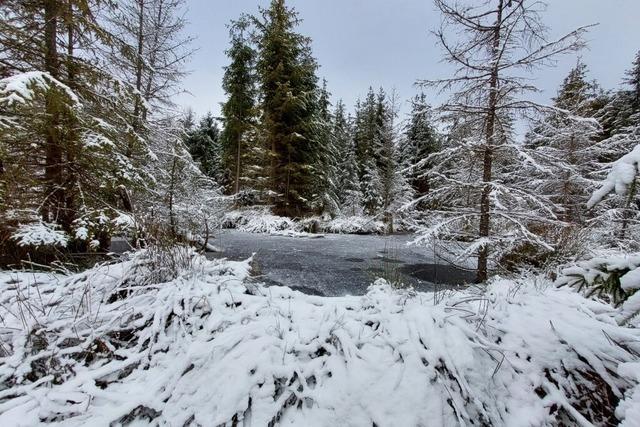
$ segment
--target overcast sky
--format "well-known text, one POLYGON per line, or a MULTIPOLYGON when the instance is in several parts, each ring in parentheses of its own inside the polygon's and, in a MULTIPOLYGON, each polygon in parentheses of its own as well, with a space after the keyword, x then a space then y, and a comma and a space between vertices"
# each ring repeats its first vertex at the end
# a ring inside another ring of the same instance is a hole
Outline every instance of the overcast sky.
MULTIPOLYGON (((296 8, 303 20, 298 30, 313 39, 313 52, 320 65, 319 76, 326 78, 334 100, 342 97, 350 109, 357 98, 365 94, 369 86, 377 87, 382 86, 388 91, 394 88, 405 102, 417 92, 414 83, 417 79, 430 79, 448 76, 448 66, 440 62, 442 53, 430 31, 438 27, 440 20, 431 0, 289 0, 288 4, 296 8)), ((625 70, 629 68, 635 54, 640 48, 640 0, 548 0, 549 5, 543 19, 550 28, 550 37, 559 36, 580 26, 598 23, 588 34, 589 49, 579 54, 590 69, 590 78, 598 80, 604 88, 615 88, 619 86, 625 70)), ((187 0, 189 25, 188 32, 197 37, 196 45, 198 49, 188 67, 192 73, 184 80, 184 89, 191 93, 179 96, 178 101, 183 108, 192 107, 198 115, 211 111, 217 116, 224 96, 221 86, 223 67, 229 63, 224 53, 228 46, 228 31, 225 25, 243 13, 256 13, 259 5, 267 6, 269 0, 187 0)), ((563 58, 555 68, 536 73, 537 85, 544 91, 536 100, 545 101, 554 96, 556 89, 576 60, 575 56, 563 58)), ((437 104, 438 98, 432 94, 431 103, 437 104)))

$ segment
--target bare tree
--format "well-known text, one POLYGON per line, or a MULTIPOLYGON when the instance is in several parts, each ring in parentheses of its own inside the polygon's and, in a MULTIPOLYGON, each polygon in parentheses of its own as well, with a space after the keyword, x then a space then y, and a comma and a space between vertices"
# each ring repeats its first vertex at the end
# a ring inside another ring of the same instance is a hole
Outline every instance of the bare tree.
POLYGON ((182 78, 186 75, 185 66, 187 61, 194 52, 191 45, 194 38, 184 34, 187 22, 184 16, 185 10, 185 0, 126 0, 121 3, 109 19, 115 34, 124 46, 123 52, 114 52, 112 59, 115 71, 138 92, 138 98, 134 107, 134 127, 139 131, 146 123, 149 110, 162 112, 162 108, 173 106, 172 98, 179 90, 178 86, 182 78))
MULTIPOLYGON (((537 91, 525 74, 539 67, 551 64, 558 55, 576 51, 585 45, 581 38, 587 27, 582 27, 554 41, 548 41, 541 16, 545 3, 534 0, 486 0, 481 2, 468 0, 455 1, 434 0, 437 8, 442 14, 442 25, 434 34, 444 50, 445 60, 456 68, 453 77, 432 81, 419 81, 420 86, 435 87, 452 93, 450 100, 439 109, 470 130, 470 138, 460 139, 448 148, 453 156, 465 153, 467 161, 472 159, 469 180, 459 181, 447 174, 436 171, 441 181, 467 195, 468 205, 445 208, 443 215, 457 217, 457 221, 448 220, 446 229, 451 230, 455 222, 464 223, 464 227, 476 227, 478 231, 467 234, 477 255, 477 281, 482 282, 488 278, 488 264, 492 244, 503 244, 505 234, 509 235, 509 241, 514 242, 514 232, 535 243, 544 243, 528 231, 527 222, 533 219, 530 204, 542 206, 535 196, 508 186, 508 180, 495 176, 495 162, 503 160, 510 155, 521 160, 526 156, 512 138, 511 123, 516 117, 541 106, 524 98, 525 94, 537 91), (501 220, 501 224, 491 224, 495 217, 501 220), (504 228, 507 224, 514 225, 508 231, 504 228), (502 196, 506 203, 499 201, 502 196)), ((442 236, 443 227, 430 228, 431 233, 442 236)), ((506 170, 516 167, 516 163, 506 170)))

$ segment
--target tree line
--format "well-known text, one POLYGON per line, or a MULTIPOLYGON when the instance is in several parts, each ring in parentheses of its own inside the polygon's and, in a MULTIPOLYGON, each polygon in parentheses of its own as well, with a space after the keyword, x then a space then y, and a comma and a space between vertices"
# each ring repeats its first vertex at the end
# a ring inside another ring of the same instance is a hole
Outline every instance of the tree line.
POLYGON ((69 250, 79 252, 107 248, 111 235, 129 230, 140 240, 161 233, 195 239, 207 235, 220 213, 229 206, 269 205, 276 214, 292 217, 366 216, 385 222, 390 231, 401 227, 418 232, 418 243, 431 244, 448 260, 476 259, 478 280, 483 282, 490 272, 529 263, 537 266, 565 253, 576 253, 587 244, 635 248, 639 226, 635 163, 628 158, 615 169, 627 171, 613 177, 614 196, 592 198, 613 163, 638 145, 640 130, 640 56, 636 56, 619 90, 608 91, 589 79, 587 65, 578 60, 548 106, 532 101, 530 94, 538 90, 529 79, 531 71, 551 64, 559 55, 576 55, 583 47, 587 26, 548 42, 540 2, 497 0, 467 7, 443 0, 434 0, 444 20, 435 35, 455 73, 449 78, 417 81, 422 92, 436 88, 450 94, 449 100, 433 108, 423 92, 413 97, 407 120, 398 117, 399 101, 396 94, 370 88, 350 112, 342 101, 333 102, 327 82, 321 79, 309 38, 299 32, 300 16, 282 0, 273 0, 254 15, 245 14, 229 25, 228 63, 221 83, 226 94, 220 117, 177 114, 172 100, 185 73, 184 65, 193 51, 183 15, 185 4, 180 0, 7 0, 0 5, 0 243, 20 253, 12 236, 26 224, 42 224, 67 236, 69 250), (523 137, 517 131, 524 121, 529 129, 523 137))

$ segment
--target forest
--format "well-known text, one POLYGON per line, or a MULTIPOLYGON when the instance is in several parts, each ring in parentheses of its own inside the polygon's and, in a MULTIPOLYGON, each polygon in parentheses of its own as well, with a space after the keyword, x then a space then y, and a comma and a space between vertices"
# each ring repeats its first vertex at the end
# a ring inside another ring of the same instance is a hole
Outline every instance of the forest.
POLYGON ((640 44, 613 88, 598 83, 582 55, 589 48, 594 22, 551 38, 545 2, 537 0, 429 0, 440 24, 423 35, 436 44, 450 75, 416 74, 413 95, 403 100, 394 88, 371 84, 352 106, 332 90, 303 27, 303 16, 285 0, 242 4, 246 11, 227 24, 227 40, 204 40, 226 55, 219 113, 199 114, 177 102, 199 44, 187 16, 189 0, 5 0, 0 3, 0 425, 307 426, 640 426, 640 132, 640 44), (547 103, 540 101, 539 73, 546 68, 562 74, 547 103), (567 73, 557 62, 569 59, 573 65, 567 73))

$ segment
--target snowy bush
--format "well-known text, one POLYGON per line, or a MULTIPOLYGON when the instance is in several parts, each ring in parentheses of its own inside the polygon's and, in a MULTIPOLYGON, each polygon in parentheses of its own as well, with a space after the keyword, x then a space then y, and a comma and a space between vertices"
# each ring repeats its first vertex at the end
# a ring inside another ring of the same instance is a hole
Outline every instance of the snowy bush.
POLYGON ((283 231, 300 231, 302 227, 289 218, 273 215, 268 208, 259 209, 236 210, 227 213, 222 222, 224 228, 231 228, 245 232, 258 233, 277 234, 283 231))
POLYGON ((636 365, 640 344, 638 331, 615 324, 616 311, 608 305, 588 300, 568 288, 534 285, 533 281, 493 281, 484 292, 472 291, 448 295, 436 305, 432 295, 395 290, 380 280, 362 297, 325 298, 305 295, 282 287, 263 288, 248 281, 250 262, 208 261, 182 248, 172 255, 144 251, 121 263, 101 266, 72 276, 12 272, 0 273, 0 425, 197 425, 342 425, 367 426, 464 425, 521 426, 637 424, 640 401, 636 365), (175 261, 166 274, 152 276, 165 261, 164 256, 175 261))
POLYGON ((35 223, 20 225, 17 230, 13 233, 12 237, 20 246, 43 247, 66 247, 70 238, 65 232, 61 230, 54 224, 50 224, 42 222, 35 223))
POLYGON ((556 285, 560 287, 567 285, 584 292, 587 297, 597 296, 611 301, 614 306, 621 306, 621 311, 618 317, 619 321, 626 322, 640 313, 640 293, 636 292, 640 287, 640 254, 631 254, 611 253, 575 263, 562 269, 560 275, 556 281, 556 285))
POLYGON ((366 216, 341 216, 323 223, 321 225, 322 231, 330 233, 353 234, 381 234, 385 233, 386 229, 385 225, 382 221, 378 220, 374 217, 366 216))

